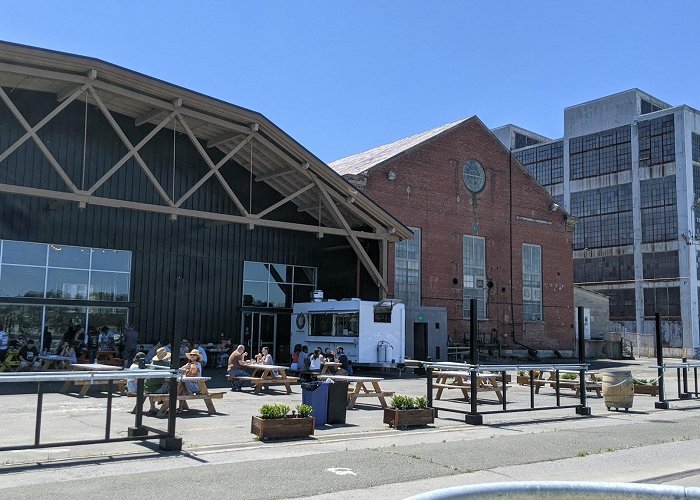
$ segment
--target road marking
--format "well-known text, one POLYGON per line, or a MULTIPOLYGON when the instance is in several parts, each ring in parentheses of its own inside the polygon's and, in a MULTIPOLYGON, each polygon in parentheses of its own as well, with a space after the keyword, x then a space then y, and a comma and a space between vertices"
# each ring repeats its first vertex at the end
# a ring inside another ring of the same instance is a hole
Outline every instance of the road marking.
POLYGON ((326 469, 326 471, 331 472, 337 475, 351 475, 356 476, 357 474, 350 469, 349 468, 339 467, 334 467, 326 469))

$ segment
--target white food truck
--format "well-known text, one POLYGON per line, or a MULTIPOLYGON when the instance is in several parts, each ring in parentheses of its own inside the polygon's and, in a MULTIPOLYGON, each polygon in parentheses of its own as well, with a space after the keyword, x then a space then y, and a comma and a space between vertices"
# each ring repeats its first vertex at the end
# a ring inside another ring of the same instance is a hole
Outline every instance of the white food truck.
POLYGON ((291 347, 297 344, 307 345, 311 353, 316 347, 335 349, 339 346, 343 346, 345 353, 354 365, 392 367, 405 361, 405 306, 397 299, 386 299, 378 301, 363 301, 357 298, 338 300, 323 300, 319 297, 315 302, 294 303, 292 317, 291 347))

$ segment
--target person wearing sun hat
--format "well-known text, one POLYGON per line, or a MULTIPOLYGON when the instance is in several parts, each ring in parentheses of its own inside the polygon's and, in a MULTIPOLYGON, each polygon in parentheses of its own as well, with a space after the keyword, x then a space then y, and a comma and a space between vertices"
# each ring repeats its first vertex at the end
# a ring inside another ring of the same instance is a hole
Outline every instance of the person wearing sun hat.
MULTIPOLYGON (((169 389, 169 379, 146 379, 144 385, 146 393, 167 394, 169 389)), ((164 347, 159 347, 156 351, 151 361, 152 365, 162 366, 166 368, 170 366, 171 358, 171 353, 164 347)))
MULTIPOLYGON (((202 377, 202 368, 201 364, 202 358, 201 354, 196 348, 185 354, 188 361, 180 370, 185 377, 202 377)), ((178 388, 178 394, 193 394, 199 392, 199 386, 197 382, 187 382, 180 384, 178 388)), ((183 411, 189 409, 185 400, 180 400, 179 411, 183 411)))

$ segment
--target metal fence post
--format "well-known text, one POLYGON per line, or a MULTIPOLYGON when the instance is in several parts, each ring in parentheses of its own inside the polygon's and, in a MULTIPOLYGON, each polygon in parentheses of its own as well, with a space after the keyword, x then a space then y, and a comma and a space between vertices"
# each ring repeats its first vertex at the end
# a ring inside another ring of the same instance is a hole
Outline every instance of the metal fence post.
POLYGON ((659 401, 655 403, 655 408, 660 409, 669 409, 669 404, 665 399, 664 369, 663 366, 664 362, 663 357, 660 318, 660 314, 655 312, 655 338, 656 350, 658 383, 659 391, 659 401))
POLYGON ((584 309, 581 307, 578 308, 578 352, 579 364, 581 365, 579 374, 580 382, 579 388, 580 392, 580 406, 576 408, 576 414, 583 415, 591 415, 591 408, 587 407, 586 394, 585 365, 585 341, 584 328, 585 324, 584 313, 584 309))
POLYGON ((465 416, 466 423, 477 425, 483 425, 483 416, 478 414, 477 401, 478 366, 478 357, 477 334, 478 325, 477 320, 477 300, 473 297, 470 301, 470 362, 471 366, 470 375, 470 413, 465 416))

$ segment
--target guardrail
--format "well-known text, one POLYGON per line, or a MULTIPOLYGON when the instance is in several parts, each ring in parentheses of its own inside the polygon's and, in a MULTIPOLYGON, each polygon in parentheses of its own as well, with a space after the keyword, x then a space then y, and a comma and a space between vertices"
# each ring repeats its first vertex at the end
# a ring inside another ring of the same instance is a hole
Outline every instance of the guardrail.
POLYGON ((669 485, 660 485, 629 483, 616 483, 573 481, 524 481, 518 482, 489 483, 454 487, 432 491, 410 497, 408 500, 447 500, 468 498, 473 499, 490 499, 513 498, 523 499, 560 498, 564 499, 576 498, 599 499, 619 498, 642 499, 679 499, 700 498, 700 488, 669 485))
POLYGON ((104 443, 156 439, 160 439, 160 449, 171 451, 180 451, 182 443, 181 439, 175 436, 175 411, 170 411, 167 431, 162 430, 143 425, 142 416, 142 408, 144 400, 144 379, 171 379, 170 390, 170 409, 176 408, 178 374, 176 370, 150 369, 124 369, 112 371, 59 372, 43 373, 6 373, 0 374, 0 383, 36 382, 37 386, 37 405, 35 423, 34 444, 18 445, 0 447, 0 451, 4 451, 104 443), (44 388, 44 383, 74 381, 92 383, 107 382, 108 388, 105 428, 105 437, 101 439, 90 439, 44 443, 41 442, 41 434, 44 388), (111 437, 111 420, 114 380, 137 379, 137 400, 134 426, 128 428, 128 437, 111 437))
POLYGON ((549 365, 537 364, 493 365, 477 365, 443 362, 425 363, 426 373, 428 406, 438 410, 464 414, 466 423, 477 425, 483 424, 483 415, 505 413, 573 408, 579 415, 590 415, 590 409, 587 405, 587 391, 585 375, 589 364, 553 364, 549 365), (469 402, 470 410, 461 410, 449 407, 435 406, 433 399, 433 372, 440 374, 440 370, 461 371, 469 374, 470 380, 469 388, 470 392, 469 402), (478 380, 480 375, 500 373, 502 410, 480 410, 478 396, 478 380), (521 408, 508 408, 508 395, 506 374, 510 371, 526 371, 529 375, 530 402, 529 407, 521 408), (560 373, 579 373, 579 403, 574 405, 561 405, 560 373), (535 402, 536 386, 545 383, 553 383, 555 388, 556 404, 552 406, 536 406, 535 402), (554 380, 535 379, 535 371, 550 371, 555 373, 554 380))

